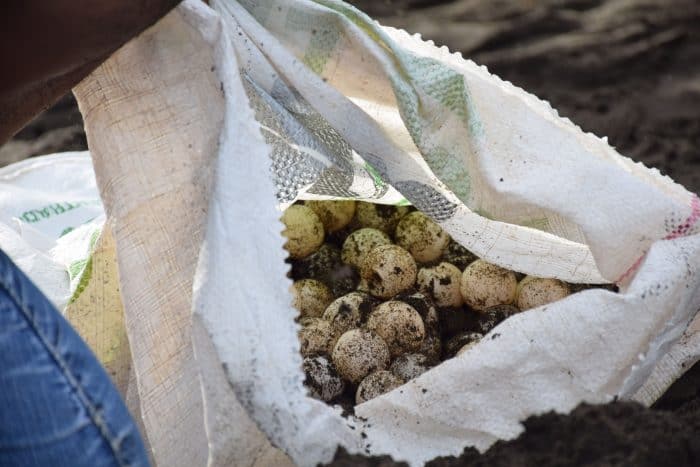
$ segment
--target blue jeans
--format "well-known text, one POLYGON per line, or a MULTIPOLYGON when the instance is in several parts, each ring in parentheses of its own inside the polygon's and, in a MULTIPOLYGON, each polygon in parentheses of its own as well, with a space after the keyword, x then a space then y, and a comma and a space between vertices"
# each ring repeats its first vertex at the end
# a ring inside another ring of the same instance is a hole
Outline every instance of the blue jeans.
POLYGON ((4 253, 0 252, 0 466, 96 467, 101 466, 148 466, 147 454, 136 426, 116 389, 96 358, 70 325, 44 296, 4 253))

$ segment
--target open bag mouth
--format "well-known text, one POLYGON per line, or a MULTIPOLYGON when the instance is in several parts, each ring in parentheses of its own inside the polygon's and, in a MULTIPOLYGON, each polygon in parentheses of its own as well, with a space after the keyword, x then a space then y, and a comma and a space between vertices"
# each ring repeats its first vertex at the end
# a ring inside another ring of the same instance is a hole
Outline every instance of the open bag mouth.
POLYGON ((310 396, 342 408, 345 414, 354 414, 354 406, 394 390, 403 393, 403 386, 446 361, 470 350, 482 339, 498 339, 497 326, 511 316, 530 309, 546 310, 546 306, 564 299, 571 294, 595 287, 617 292, 617 286, 569 284, 557 279, 536 278, 504 269, 480 259, 455 241, 425 214, 402 202, 397 206, 349 200, 296 201, 282 215, 290 268, 288 275, 294 282, 291 288, 294 308, 300 313, 296 319, 301 326, 298 332, 306 387, 310 396))

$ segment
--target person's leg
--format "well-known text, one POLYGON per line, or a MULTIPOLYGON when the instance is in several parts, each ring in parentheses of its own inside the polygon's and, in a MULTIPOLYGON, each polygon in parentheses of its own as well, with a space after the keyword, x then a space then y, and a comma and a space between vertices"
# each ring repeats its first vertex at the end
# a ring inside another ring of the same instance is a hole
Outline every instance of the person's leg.
POLYGON ((148 466, 148 461, 144 446, 137 429, 119 394, 100 364, 84 342, 54 307, 4 253, 0 252, 0 466, 70 466, 74 467, 121 466, 148 466))
POLYGON ((0 108, 0 145, 10 138, 34 116, 49 107, 78 83, 120 47, 158 20, 178 4, 179 0, 3 0, 0 21, 0 108))

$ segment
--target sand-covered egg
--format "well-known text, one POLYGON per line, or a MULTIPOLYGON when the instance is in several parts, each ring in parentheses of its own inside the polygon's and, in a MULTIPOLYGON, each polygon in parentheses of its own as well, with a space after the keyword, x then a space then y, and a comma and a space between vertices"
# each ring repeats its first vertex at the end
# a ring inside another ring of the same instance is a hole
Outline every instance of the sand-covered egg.
POLYGON ((359 274, 357 270, 351 266, 344 264, 336 269, 328 278, 329 287, 334 296, 341 296, 351 292, 356 289, 359 281, 359 274))
POLYGON ((520 312, 520 309, 512 305, 498 305, 484 309, 478 315, 476 322, 476 331, 485 334, 489 333, 492 329, 509 317, 520 312))
POLYGON ((340 296, 349 293, 355 289, 359 280, 359 274, 354 268, 342 262, 340 250, 336 247, 328 244, 324 244, 315 252, 308 257, 289 261, 292 267, 292 278, 296 280, 311 278, 327 284, 334 296, 340 296))
POLYGON ((349 330, 359 327, 371 312, 374 301, 369 295, 361 292, 352 292, 333 301, 326 309, 323 314, 323 319, 330 323, 334 337, 338 337, 349 330))
POLYGON ((442 307, 456 307, 461 305, 463 301, 460 289, 460 285, 462 273, 456 266, 446 262, 442 262, 436 266, 421 268, 417 275, 417 286, 422 293, 426 294, 432 298, 437 306, 442 307))
POLYGON ((341 256, 342 261, 359 269, 370 251, 379 246, 384 245, 388 245, 392 243, 388 235, 379 230, 371 228, 362 228, 351 233, 345 240, 342 247, 341 256))
POLYGON ((567 284, 557 279, 539 278, 531 276, 527 276, 518 284, 516 304, 521 310, 525 310, 548 304, 562 299, 566 297, 570 294, 570 289, 567 284))
POLYGON ((478 344, 478 340, 473 342, 465 344, 462 348, 461 348, 457 351, 456 356, 459 356, 465 353, 469 350, 474 347, 478 344))
POLYGON ((342 264, 340 249, 332 245, 327 244, 323 244, 319 249, 307 257, 300 259, 296 259, 289 261, 292 266, 292 277, 296 280, 309 278, 323 281, 335 271, 342 264))
POLYGON ((388 299, 412 287, 416 281, 417 269, 415 261, 409 252, 396 245, 383 245, 375 248, 368 253, 361 267, 360 272, 361 277, 367 281, 367 287, 372 295, 379 298, 388 299))
POLYGON ((374 372, 365 377, 359 385, 356 394, 356 404, 360 404, 386 393, 403 384, 402 380, 390 372, 385 370, 374 372))
POLYGON ((302 367, 305 374, 305 379, 304 383, 308 389, 310 396, 320 400, 328 402, 342 394, 345 388, 345 383, 338 373, 333 365, 327 357, 319 355, 314 357, 308 357, 303 360, 302 367))
POLYGON ((322 223, 326 232, 331 233, 341 230, 348 225, 353 218, 356 208, 356 202, 353 200, 339 200, 317 201, 310 200, 305 202, 305 205, 312 209, 318 216, 322 223))
POLYGON ((442 354, 443 342, 439 333, 427 331, 426 336, 423 341, 420 348, 415 352, 424 355, 431 364, 438 364, 442 354))
POLYGON ((510 304, 514 302, 518 283, 515 274, 511 271, 480 259, 470 264, 462 273, 460 289, 464 302, 473 309, 479 311, 495 305, 510 304))
POLYGON ((292 258, 304 258, 316 251, 320 247, 323 242, 325 236, 323 225, 317 214, 310 207, 295 204, 288 207, 284 212, 281 219, 286 227, 281 234, 288 239, 284 246, 292 258))
POLYGON ((408 304, 416 310, 422 318, 425 329, 425 337, 420 347, 416 352, 424 355, 429 361, 434 363, 438 361, 442 353, 441 328, 441 324, 438 311, 431 299, 420 292, 398 294, 395 299, 408 304))
POLYGON ((417 262, 424 263, 435 261, 443 254, 450 241, 449 235, 437 224, 421 212, 416 211, 408 214, 401 219, 396 228, 394 237, 397 244, 410 252, 417 262))
POLYGON ((370 373, 388 368, 390 360, 389 349, 385 341, 378 334, 366 329, 354 329, 344 333, 336 342, 332 352, 332 360, 339 374, 346 380, 353 383, 357 383, 370 373))
POLYGON ((479 258, 476 255, 454 240, 451 240, 444 252, 441 259, 444 261, 454 265, 462 271, 470 264, 479 258))
POLYGON ((432 300, 421 292, 414 292, 412 293, 403 293, 396 296, 393 300, 398 300, 408 304, 418 312, 424 322, 426 333, 431 332, 440 333, 440 321, 438 312, 432 300))
POLYGON ((392 363, 389 370, 403 381, 406 382, 419 376, 431 367, 430 361, 427 356, 419 353, 411 353, 402 355, 396 358, 392 363))
POLYGON ((366 279, 360 278, 360 279, 357 285, 357 291, 360 292, 370 294, 368 282, 366 279))
POLYGON ((360 227, 367 227, 380 230, 388 234, 392 234, 401 218, 409 212, 409 208, 404 206, 395 206, 362 202, 357 202, 355 220, 360 227))
POLYGON ((300 313, 300 317, 320 317, 333 300, 333 296, 330 289, 322 282, 314 279, 302 279, 293 283, 291 289, 293 300, 292 304, 300 313))
POLYGON ((367 320, 367 328, 380 336, 387 343, 392 358, 406 353, 413 352, 419 349, 425 337, 425 326, 419 313, 413 307, 403 302, 394 300, 383 303, 375 308, 367 320))
POLYGON ((330 324, 326 321, 319 318, 305 318, 300 321, 301 327, 298 333, 299 342, 302 356, 311 356, 330 353, 332 340, 332 334, 330 324))
POLYGON ((465 348, 471 348, 483 338, 483 334, 475 332, 464 332, 450 338, 445 344, 444 353, 446 358, 451 358, 456 355, 465 348))

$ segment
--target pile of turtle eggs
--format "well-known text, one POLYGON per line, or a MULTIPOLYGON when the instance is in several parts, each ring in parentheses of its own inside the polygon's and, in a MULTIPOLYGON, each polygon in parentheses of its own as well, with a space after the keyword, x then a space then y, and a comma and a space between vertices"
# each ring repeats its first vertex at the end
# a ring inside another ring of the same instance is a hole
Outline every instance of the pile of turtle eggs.
POLYGON ((312 396, 328 402, 358 404, 378 396, 416 377, 444 360, 466 351, 501 321, 515 313, 564 298, 570 293, 570 286, 558 280, 524 276, 479 259, 452 239, 442 228, 422 213, 406 206, 399 207, 352 201, 307 201, 294 204, 283 213, 284 232, 291 270, 293 303, 299 314, 299 337, 307 388, 312 396))

